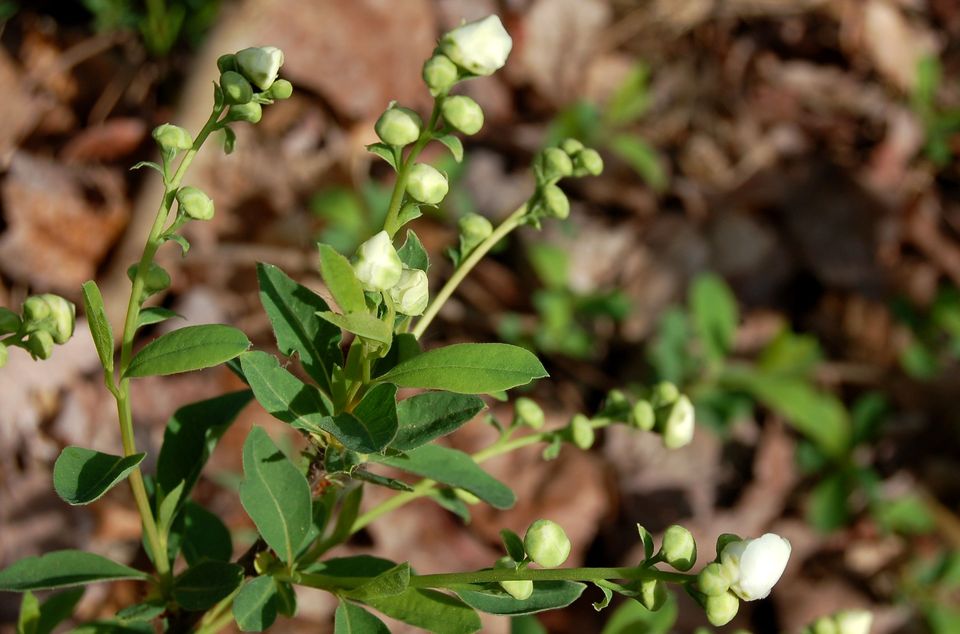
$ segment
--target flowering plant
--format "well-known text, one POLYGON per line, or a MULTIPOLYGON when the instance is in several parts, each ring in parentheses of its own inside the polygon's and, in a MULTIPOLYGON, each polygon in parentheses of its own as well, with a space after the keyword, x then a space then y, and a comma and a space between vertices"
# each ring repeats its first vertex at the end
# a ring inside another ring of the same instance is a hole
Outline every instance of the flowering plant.
MULTIPOLYGON (((694 434, 694 409, 688 397, 666 382, 636 400, 614 391, 596 416, 575 415, 563 429, 545 429, 543 410, 530 398, 517 399, 510 422, 488 418, 500 433, 494 442, 472 456, 436 443, 487 408, 481 394, 505 399, 506 391, 548 376, 541 362, 528 350, 500 343, 462 343, 422 351, 419 341, 460 282, 492 248, 515 228, 569 215, 570 204, 558 182, 601 173, 601 155, 571 138, 538 154, 532 164, 537 184, 530 198, 495 227, 479 215, 462 218, 453 274, 431 299, 428 281, 429 258, 414 230, 407 230, 400 248, 396 239, 402 228, 448 194, 447 176, 417 158, 427 144, 437 140, 461 161, 464 147, 454 132, 474 134, 483 126, 483 110, 470 97, 449 94, 459 82, 502 68, 513 43, 495 15, 446 33, 422 72, 435 104, 426 123, 412 110, 391 104, 375 125, 381 141, 368 148, 395 169, 396 178, 383 229, 361 245, 351 260, 326 244, 319 245, 320 272, 336 306, 268 264, 258 265, 259 294, 284 359, 253 349, 243 331, 222 324, 195 325, 170 331, 134 352, 137 330, 169 318, 172 313, 146 303, 171 282, 153 257, 167 241, 190 248, 179 231, 185 223, 213 217, 215 203, 197 187, 182 185, 191 161, 213 131, 223 132, 228 153, 235 143, 232 125, 259 122, 263 106, 291 96, 291 84, 279 76, 284 54, 274 47, 250 48, 221 57, 212 113, 196 136, 168 123, 154 130, 162 162, 141 164, 160 172, 166 188, 140 260, 129 269, 132 286, 118 352, 97 284, 83 284, 84 309, 102 366, 105 386, 116 400, 123 452, 119 456, 68 446, 54 465, 54 489, 68 504, 91 504, 124 479, 130 484, 142 522, 144 549, 154 568, 146 572, 92 553, 68 550, 27 558, 0 572, 0 590, 25 592, 20 631, 47 631, 68 614, 80 595, 71 589, 42 603, 31 593, 121 579, 142 581, 143 601, 78 631, 218 632, 234 622, 242 631, 262 631, 297 612, 295 585, 317 588, 337 596, 336 632, 385 632, 387 627, 370 610, 434 632, 465 633, 480 630, 478 611, 515 617, 570 605, 592 584, 602 593, 596 609, 606 608, 615 592, 656 611, 667 601, 669 585, 681 586, 699 602, 711 623, 721 626, 734 618, 740 602, 766 597, 788 563, 790 544, 773 534, 753 540, 721 535, 713 562, 696 574, 697 544, 684 526, 669 527, 658 550, 650 533, 639 527, 645 558, 633 567, 563 568, 572 548, 562 526, 545 518, 532 523, 523 536, 501 530, 505 556, 481 571, 417 574, 410 564, 366 556, 328 557, 329 552, 372 522, 412 500, 428 498, 466 519, 472 502, 509 509, 515 493, 480 467, 485 460, 532 444, 545 444, 544 458, 555 457, 564 443, 589 450, 598 430, 617 423, 660 434, 668 449, 686 446, 694 434), (304 436, 308 445, 301 462, 288 458, 262 428, 254 427, 244 442, 240 502, 257 529, 258 541, 235 560, 229 531, 216 516, 189 498, 205 463, 220 437, 251 400, 304 436), (184 407, 171 416, 153 475, 142 474, 134 438, 130 383, 138 378, 199 370, 226 363, 249 387, 184 407), (391 488, 393 496, 374 506, 363 505, 364 486, 391 488), (286 368, 297 356, 303 373, 286 368), (397 470, 413 476, 413 482, 392 476, 397 470), (398 400, 399 389, 420 390, 398 400)), ((28 299, 22 316, 0 311, 0 350, 19 345, 42 359, 73 330, 73 307, 55 295, 28 299)))

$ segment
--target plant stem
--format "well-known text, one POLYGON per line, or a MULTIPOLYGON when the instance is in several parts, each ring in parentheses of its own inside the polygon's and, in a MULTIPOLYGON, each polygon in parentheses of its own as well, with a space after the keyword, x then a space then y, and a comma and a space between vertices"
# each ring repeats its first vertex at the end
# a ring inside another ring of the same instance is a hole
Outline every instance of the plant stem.
POLYGON ((428 123, 422 131, 419 138, 412 147, 405 160, 402 161, 397 170, 397 179, 394 186, 384 224, 384 229, 392 239, 399 228, 396 224, 404 195, 406 191, 406 185, 410 169, 425 146, 433 137, 434 130, 439 119, 443 96, 436 98, 428 123))
MULTIPOLYGON (((165 182, 165 191, 134 276, 124 324, 118 372, 121 381, 114 386, 111 377, 105 376, 105 383, 116 399, 124 455, 129 456, 136 453, 129 383, 130 379, 124 376, 132 358, 134 340, 142 304, 141 299, 145 284, 145 277, 156 253, 162 243, 160 239, 183 176, 200 147, 217 125, 217 120, 223 109, 215 109, 198 135, 192 147, 185 153, 174 176, 165 182)), ((131 487, 155 567, 160 575, 167 575, 171 572, 163 544, 167 540, 160 535, 146 490, 141 470, 136 466, 129 476, 131 487)))
POLYGON ((527 211, 526 203, 510 214, 493 232, 490 236, 474 248, 463 261, 443 287, 433 299, 421 318, 417 322, 412 332, 415 337, 419 339, 436 316, 443 305, 462 281, 491 248, 522 223, 527 211))

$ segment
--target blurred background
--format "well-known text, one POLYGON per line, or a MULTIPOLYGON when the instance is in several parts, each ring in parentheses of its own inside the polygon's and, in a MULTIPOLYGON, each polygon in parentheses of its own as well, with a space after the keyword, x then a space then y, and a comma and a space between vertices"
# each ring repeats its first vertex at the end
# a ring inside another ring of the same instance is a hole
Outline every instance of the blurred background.
MULTIPOLYGON (((492 472, 515 487, 520 503, 507 513, 476 506, 469 526, 427 502, 408 506, 369 528, 348 550, 408 560, 422 573, 489 566, 499 552, 497 530, 549 517, 568 529, 578 563, 628 565, 640 560, 636 522, 656 533, 680 521, 696 534, 705 560, 718 534, 778 532, 792 540, 794 557, 771 599, 743 605, 735 624, 757 633, 794 632, 817 617, 846 607, 874 610, 876 633, 960 633, 960 254, 960 3, 950 0, 92 0, 1 0, 0 19, 0 305, 17 307, 29 293, 60 292, 79 304, 79 283, 96 277, 111 308, 126 304, 126 268, 138 255, 161 191, 155 174, 128 166, 156 157, 149 130, 167 120, 196 131, 209 113, 218 54, 267 43, 283 48, 294 97, 267 108, 257 128, 238 126, 237 151, 227 157, 209 142, 187 178, 216 200, 216 218, 187 228, 193 248, 185 260, 173 246, 159 254, 174 283, 162 303, 194 322, 228 322, 248 331, 258 348, 275 349, 256 291, 255 262, 266 260, 318 290, 315 243, 321 239, 348 253, 380 226, 393 176, 363 148, 374 140, 373 123, 391 99, 424 112, 431 105, 419 71, 441 31, 497 11, 515 40, 505 71, 462 86, 486 111, 485 129, 466 141, 467 159, 459 165, 438 149, 424 156, 449 172, 455 193, 414 226, 433 256, 432 281, 441 283, 452 269, 442 250, 456 239, 456 218, 473 210, 496 221, 528 197, 533 184, 528 161, 543 146, 571 135, 601 150, 608 167, 602 177, 570 181, 571 219, 515 235, 470 277, 430 330, 428 344, 469 339, 518 343, 539 351, 553 377, 530 390, 558 426, 578 412, 594 413, 611 389, 638 390, 664 378, 680 384, 697 402, 698 432, 693 445, 667 453, 655 436, 612 427, 587 454, 569 448, 547 463, 537 447, 490 463, 492 472), (732 350, 715 349, 709 335, 717 320, 738 320, 732 350)), ((54 548, 82 547, 130 562, 139 557, 139 522, 125 486, 90 507, 69 508, 51 490, 51 463, 67 443, 115 452, 120 438, 88 331, 81 320, 74 340, 41 365, 16 349, 0 375, 0 565, 54 548)), ((134 383, 139 446, 155 457, 166 419, 178 406, 239 386, 222 370, 134 383)), ((261 409, 251 405, 218 448, 196 494, 231 525, 238 553, 254 536, 236 497, 242 438, 254 422, 281 431, 261 409)), ((600 593, 591 588, 575 607, 540 619, 550 633, 601 632, 617 604, 599 615, 589 605, 600 593)), ((135 584, 91 586, 80 605, 81 618, 106 617, 138 598, 135 584)), ((330 632, 334 603, 320 593, 301 596, 299 619, 278 624, 277 631, 330 632)), ((681 595, 675 632, 692 632, 706 623, 702 611, 681 595)), ((493 434, 479 419, 451 440, 460 449, 481 448, 493 434)), ((0 594, 0 632, 13 632, 19 598, 0 594)), ((628 614, 624 633, 671 630, 628 614)), ((507 624, 492 618, 484 631, 507 632, 507 624)))

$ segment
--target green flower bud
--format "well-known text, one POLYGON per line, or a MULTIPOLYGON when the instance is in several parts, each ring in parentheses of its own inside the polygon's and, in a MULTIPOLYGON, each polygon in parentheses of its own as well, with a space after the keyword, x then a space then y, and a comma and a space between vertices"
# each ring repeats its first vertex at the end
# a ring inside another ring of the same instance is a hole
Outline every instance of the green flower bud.
POLYGON ((544 187, 542 191, 542 200, 545 212, 552 217, 560 219, 564 219, 568 217, 570 212, 570 203, 565 193, 556 185, 551 184, 544 187))
POLYGON ((524 546, 525 550, 532 561, 546 568, 552 568, 562 565, 569 556, 571 549, 571 543, 562 528, 556 523, 550 520, 540 519, 531 524, 524 537, 524 546))
POLYGON ((840 634, 869 634, 872 625, 873 617, 871 612, 864 610, 850 610, 837 613, 834 617, 839 633, 840 634))
MULTIPOLYGON (((534 589, 532 580, 515 580, 513 581, 503 581, 499 582, 500 587, 515 599, 520 601, 528 599, 532 594, 534 589)), ((517 564, 509 557, 503 557, 495 563, 495 569, 517 569, 517 564)))
POLYGON ((416 163, 410 170, 407 185, 407 191, 411 197, 422 203, 434 205, 439 204, 448 192, 448 184, 446 176, 432 166, 422 163, 416 163))
MULTIPOLYGON (((168 272, 156 263, 151 262, 147 272, 143 277, 144 281, 144 286, 143 291, 145 296, 149 296, 157 293, 169 287, 171 283, 171 279, 168 272)), ((131 282, 135 279, 140 264, 132 264, 127 271, 127 275, 131 282)))
POLYGON ((701 571, 698 576, 697 584, 701 592, 707 595, 712 596, 723 594, 727 592, 729 588, 729 580, 726 576, 722 567, 718 562, 713 562, 704 567, 701 571))
POLYGON ((581 151, 584 147, 583 143, 574 138, 567 138, 562 141, 559 147, 571 157, 581 151))
POLYGON ((545 423, 545 416, 541 407, 532 399, 525 397, 519 397, 515 403, 515 421, 536 430, 541 429, 545 423))
POLYGON ((582 414, 577 414, 571 419, 570 428, 571 439, 574 445, 583 450, 588 450, 593 446, 595 439, 595 432, 588 418, 582 414))
POLYGON ((459 79, 459 71, 454 63, 447 56, 440 54, 436 54, 425 62, 422 71, 423 80, 434 97, 448 92, 459 79))
POLYGON ((402 263, 386 231, 381 231, 358 247, 356 260, 353 266, 356 275, 364 289, 371 291, 382 291, 389 290, 400 281, 403 271, 402 263))
POLYGON ((537 167, 543 179, 548 182, 554 182, 559 179, 573 174, 573 163, 567 153, 559 148, 553 147, 544 149, 537 157, 537 167))
POLYGON ((26 348, 30 353, 34 359, 45 360, 51 356, 54 344, 52 334, 44 330, 40 330, 30 334, 26 340, 26 348))
POLYGON ((680 397, 680 392, 676 385, 667 381, 662 381, 654 386, 651 392, 650 401, 655 408, 674 403, 680 397))
POLYGON ((669 596, 664 583, 659 580, 649 579, 641 581, 639 590, 640 594, 636 599, 650 611, 657 611, 663 606, 669 596))
POLYGON ((50 315, 50 306, 42 296, 31 296, 26 299, 23 304, 23 317, 29 329, 34 329, 41 322, 47 319, 50 315))
POLYGON ((648 431, 652 430, 655 424, 655 413, 653 408, 649 401, 641 399, 635 403, 632 410, 632 414, 630 422, 633 427, 644 431, 648 431))
POLYGON ((249 102, 253 99, 253 90, 249 82, 244 76, 237 72, 228 70, 221 75, 220 80, 220 85, 224 93, 226 103, 232 105, 245 104, 249 102))
POLYGON ((398 313, 412 316, 421 315, 427 306, 429 297, 428 279, 426 273, 419 269, 404 268, 396 285, 391 288, 389 292, 398 313))
POLYGON ((812 634, 840 634, 836 624, 833 619, 827 616, 822 616, 814 621, 811 627, 812 634))
POLYGON ((273 84, 268 92, 269 96, 278 100, 285 100, 291 97, 293 92, 293 88, 292 83, 285 79, 277 79, 273 84))
POLYGON ((709 622, 716 627, 720 627, 727 624, 735 618, 739 608, 739 601, 737 597, 730 592, 707 597, 705 601, 705 608, 707 617, 709 622))
POLYGON ((48 324, 44 329, 50 333, 55 343, 60 344, 66 343, 74 333, 76 308, 73 303, 57 295, 51 294, 45 294, 40 296, 48 305, 50 310, 48 320, 48 324))
POLYGON ((190 218, 196 220, 208 220, 213 218, 215 210, 213 201, 199 188, 192 186, 181 187, 177 192, 176 196, 180 209, 190 218))
POLYGON ((230 121, 242 121, 256 124, 262 119, 262 107, 260 103, 251 100, 250 102, 231 106, 229 110, 227 120, 230 121))
POLYGON ((220 72, 224 73, 228 71, 237 71, 238 67, 237 64, 236 55, 232 54, 223 54, 217 60, 217 66, 220 72))
POLYGON ((423 125, 420 116, 414 111, 407 108, 392 106, 383 113, 375 124, 375 130, 379 138, 388 145, 397 146, 405 146, 416 141, 420 136, 423 125))
POLYGON ((11 310, 0 307, 0 334, 14 333, 19 331, 22 322, 18 314, 11 310))
POLYGON ((193 141, 189 132, 182 128, 173 124, 165 123, 155 128, 151 134, 163 152, 175 154, 180 151, 188 150, 192 147, 193 141))
POLYGON ((677 449, 687 445, 692 441, 695 429, 695 412, 691 401, 686 395, 682 395, 670 407, 669 412, 662 427, 662 438, 664 446, 669 449, 677 449))
POLYGON ((683 572, 687 571, 695 564, 697 557, 697 548, 695 540, 689 530, 679 525, 672 525, 666 529, 662 542, 661 551, 664 561, 677 570, 683 572))
POLYGON ((446 98, 440 108, 444 119, 449 125, 466 135, 476 134, 482 127, 484 122, 484 115, 480 105, 470 97, 460 95, 446 98))
POLYGON ((573 174, 576 176, 590 175, 597 176, 601 174, 603 170, 603 161, 599 153, 595 150, 588 148, 584 148, 575 154, 573 158, 574 169, 573 174))
POLYGON ((474 248, 490 236, 493 230, 492 225, 488 219, 476 213, 468 213, 459 219, 458 225, 460 232, 461 255, 465 256, 471 252, 474 248))
POLYGON ((282 51, 274 46, 248 48, 240 51, 236 55, 237 66, 241 73, 252 83, 264 91, 268 90, 277 78, 280 68, 284 61, 284 56, 282 51))
POLYGON ((504 65, 512 47, 512 40, 497 15, 491 15, 481 20, 465 24, 444 35, 440 42, 440 50, 456 64, 474 74, 484 76, 492 74, 504 65))

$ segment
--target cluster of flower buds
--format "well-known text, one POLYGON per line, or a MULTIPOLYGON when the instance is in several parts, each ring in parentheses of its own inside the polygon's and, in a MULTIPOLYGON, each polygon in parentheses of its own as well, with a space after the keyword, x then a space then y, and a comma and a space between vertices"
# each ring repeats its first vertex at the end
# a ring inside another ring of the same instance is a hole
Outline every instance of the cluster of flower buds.
POLYGON ((409 316, 421 315, 427 306, 429 297, 428 277, 424 271, 405 267, 402 262, 386 231, 381 231, 359 246, 353 265, 355 275, 367 292, 388 293, 397 312, 409 316))
POLYGON ((74 304, 55 294, 43 294, 29 297, 24 302, 22 308, 22 316, 8 309, 0 308, 0 335, 13 335, 0 340, 0 368, 6 364, 11 346, 21 347, 28 351, 34 359, 44 360, 50 357, 54 346, 66 343, 74 333, 76 309, 74 304))
POLYGON ((816 620, 809 626, 803 629, 801 634, 869 634, 873 620, 873 615, 869 611, 861 610, 840 611, 834 615, 821 617, 816 620))
POLYGON ((698 597, 706 611, 708 619, 716 627, 730 622, 737 614, 740 600, 751 601, 766 598, 785 570, 791 551, 791 545, 787 540, 773 533, 768 533, 756 539, 742 539, 735 535, 724 534, 717 539, 717 557, 699 573, 697 580, 698 597))
POLYGON ((443 35, 433 56, 427 60, 423 68, 422 76, 431 93, 435 96, 445 95, 460 80, 476 76, 489 76, 504 66, 512 48, 512 40, 497 15, 492 15, 480 20, 462 25, 443 35))
POLYGON ((632 426, 645 431, 654 431, 660 434, 665 447, 672 449, 680 448, 692 442, 695 429, 695 413, 693 405, 689 397, 681 393, 673 383, 661 382, 652 389, 648 399, 640 399, 633 406, 629 416, 629 421, 632 426))
POLYGON ((284 59, 283 52, 275 46, 245 48, 235 54, 222 55, 216 62, 221 73, 219 84, 225 104, 230 107, 225 121, 243 121, 257 124, 262 116, 262 105, 289 98, 292 94, 292 85, 288 80, 277 78, 284 59))
POLYGON ((533 200, 530 213, 531 219, 536 220, 546 217, 563 219, 569 216, 570 204, 566 195, 557 184, 561 179, 569 177, 580 177, 588 175, 599 175, 603 169, 603 161, 597 151, 586 147, 575 139, 566 139, 557 147, 549 147, 541 151, 535 158, 533 166, 537 182, 537 193, 533 200))
MULTIPOLYGON (((522 570, 532 563, 545 568, 554 568, 562 565, 567 559, 571 551, 571 543, 562 527, 554 521, 540 519, 533 522, 528 528, 522 541, 510 531, 502 531, 509 554, 496 562, 495 569, 503 569, 522 570), (508 541, 508 536, 513 538, 508 541)), ((533 594, 533 582, 529 580, 500 581, 501 588, 517 600, 525 600, 533 594)))

